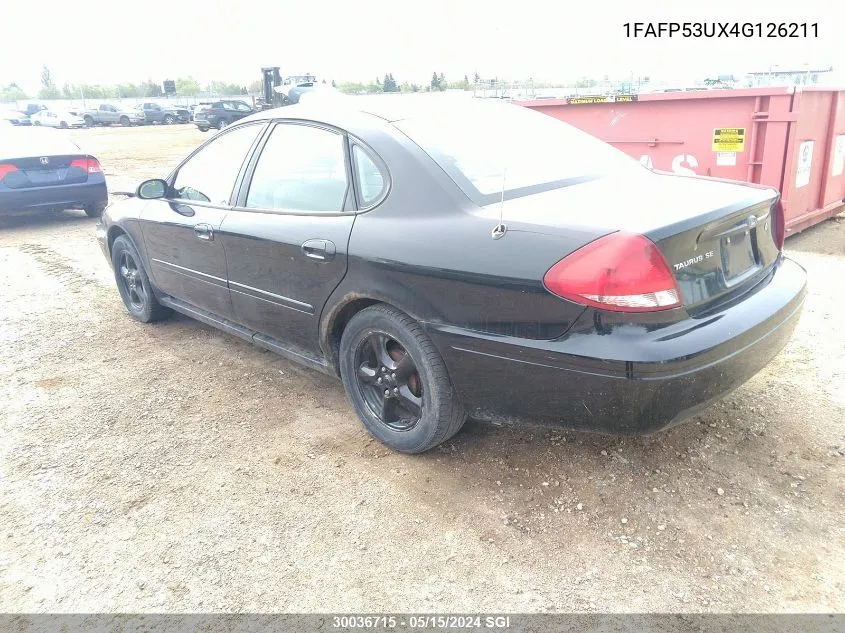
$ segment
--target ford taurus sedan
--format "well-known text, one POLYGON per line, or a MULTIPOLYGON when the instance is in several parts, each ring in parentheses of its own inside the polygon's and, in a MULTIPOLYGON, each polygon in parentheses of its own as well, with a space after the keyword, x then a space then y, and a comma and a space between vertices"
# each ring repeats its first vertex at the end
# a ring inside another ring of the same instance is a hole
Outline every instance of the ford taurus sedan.
POLYGON ((752 377, 786 344, 799 317, 805 296, 805 271, 783 255, 784 221, 778 193, 767 187, 653 172, 607 145, 551 117, 510 104, 431 97, 387 96, 376 99, 354 98, 333 104, 302 104, 259 113, 235 123, 199 147, 165 179, 142 182, 135 196, 108 207, 96 231, 129 314, 145 323, 177 311, 328 374, 339 376, 361 421, 374 436, 399 452, 423 452, 454 436, 468 415, 478 419, 531 420, 613 434, 640 434, 662 430, 694 414, 752 377))
POLYGON ((71 208, 83 209, 89 217, 99 217, 107 203, 108 195, 105 178, 98 160, 78 147, 74 142, 58 131, 40 128, 27 128, 12 127, 0 130, 0 213, 34 210, 49 210, 58 211, 71 208))

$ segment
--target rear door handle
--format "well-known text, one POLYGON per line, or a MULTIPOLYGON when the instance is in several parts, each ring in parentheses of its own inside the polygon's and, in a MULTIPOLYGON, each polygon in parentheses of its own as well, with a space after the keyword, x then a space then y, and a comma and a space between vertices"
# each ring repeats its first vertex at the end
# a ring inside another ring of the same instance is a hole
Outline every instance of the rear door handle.
POLYGON ((317 260, 326 261, 333 259, 336 253, 336 248, 334 243, 329 240, 319 239, 313 239, 305 241, 301 246, 301 250, 306 257, 317 260))
POLYGON ((194 226, 194 231, 196 236, 200 239, 209 241, 213 241, 214 237, 214 232, 213 228, 210 224, 204 223, 199 223, 194 226))

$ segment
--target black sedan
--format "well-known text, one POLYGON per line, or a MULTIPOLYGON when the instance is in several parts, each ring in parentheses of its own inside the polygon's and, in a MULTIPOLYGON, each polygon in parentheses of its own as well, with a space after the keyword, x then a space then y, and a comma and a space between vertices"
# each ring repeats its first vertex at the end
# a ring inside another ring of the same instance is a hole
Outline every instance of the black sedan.
POLYGON ((83 151, 65 135, 55 130, 38 127, 27 128, 8 127, 0 129, 0 213, 34 210, 60 210, 74 208, 83 209, 89 217, 98 217, 106 206, 108 198, 106 182, 101 166, 97 159, 83 151))
POLYGON ((197 109, 194 113, 193 120, 200 131, 206 132, 213 128, 218 129, 222 129, 235 122, 249 116, 255 112, 252 107, 240 100, 221 100, 197 109))
POLYGON ((143 322, 155 321, 175 310, 341 379, 357 414, 374 437, 401 452, 423 452, 454 436, 466 418, 542 421, 574 428, 620 434, 650 433, 680 422, 748 380, 786 344, 799 317, 805 296, 805 272, 782 254, 784 222, 778 193, 771 188, 653 172, 615 149, 551 117, 506 103, 421 96, 387 96, 291 106, 259 113, 234 124, 199 147, 167 179, 142 182, 135 197, 110 205, 96 231, 130 315, 143 322))

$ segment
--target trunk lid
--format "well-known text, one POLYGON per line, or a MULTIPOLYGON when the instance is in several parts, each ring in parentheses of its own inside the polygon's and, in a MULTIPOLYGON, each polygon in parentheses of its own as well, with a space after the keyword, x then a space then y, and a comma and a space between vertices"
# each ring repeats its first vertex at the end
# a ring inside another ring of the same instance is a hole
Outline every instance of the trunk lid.
POLYGON ((4 160, 3 163, 14 165, 17 170, 7 174, 2 183, 10 189, 21 189, 37 187, 85 183, 88 178, 87 168, 70 165, 74 159, 85 159, 86 155, 61 155, 53 156, 32 157, 4 160))
MULTIPOLYGON (((558 189, 505 201, 502 212, 509 229, 562 234, 575 230, 585 234, 585 243, 612 232, 621 231, 643 234, 657 245, 674 274, 686 309, 692 314, 708 310, 751 287, 771 270, 779 254, 774 235, 774 206, 778 199, 777 191, 770 188, 708 178, 681 176, 644 170, 599 177, 558 189)), ((482 214, 498 221, 499 203, 482 208, 482 214)))

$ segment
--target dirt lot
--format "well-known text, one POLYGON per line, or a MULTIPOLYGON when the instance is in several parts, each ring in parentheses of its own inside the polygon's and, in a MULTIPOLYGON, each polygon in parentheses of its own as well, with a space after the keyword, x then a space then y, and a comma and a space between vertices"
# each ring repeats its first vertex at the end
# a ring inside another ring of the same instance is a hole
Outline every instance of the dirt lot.
MULTIPOLYGON (((469 423, 453 441, 421 457, 396 455, 369 438, 351 411, 340 384, 184 317, 146 326, 129 319, 93 235, 94 222, 80 213, 0 219, 0 611, 382 611, 842 611, 845 607, 845 454, 845 221, 840 217, 788 240, 788 252, 810 272, 810 294, 797 333, 786 349, 755 379, 691 422, 654 438, 623 439, 537 428, 469 423)), ((206 136, 187 125, 164 128, 82 130, 71 134, 101 160, 113 190, 126 189, 140 178, 162 175, 206 136)))

